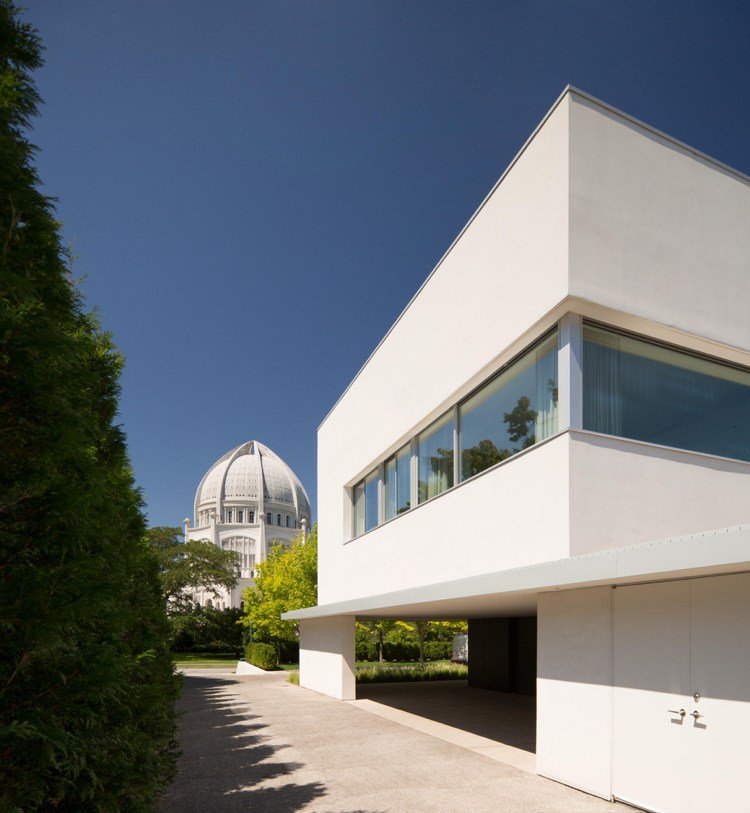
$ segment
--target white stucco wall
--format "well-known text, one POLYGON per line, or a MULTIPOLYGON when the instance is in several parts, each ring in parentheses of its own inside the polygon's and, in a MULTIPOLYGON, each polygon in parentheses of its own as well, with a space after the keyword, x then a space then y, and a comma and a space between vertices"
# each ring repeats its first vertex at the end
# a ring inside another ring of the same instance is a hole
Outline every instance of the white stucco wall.
POLYGON ((570 436, 570 556, 743 524, 750 522, 750 463, 719 458, 590 433, 572 432, 570 436))
POLYGON ((356 698, 355 675, 355 619, 350 616, 341 616, 326 619, 299 621, 300 633, 300 685, 340 700, 351 700, 356 698))
POLYGON ((750 182, 663 137, 642 128, 574 93, 570 97, 570 294, 717 341, 750 349, 750 322, 747 317, 747 303, 750 299, 750 182))
POLYGON ((536 772, 608 799, 611 793, 613 667, 612 654, 611 587, 600 587, 539 594, 538 601, 537 731, 536 772))
POLYGON ((319 569, 319 591, 324 603, 444 581, 562 558, 568 555, 569 504, 567 486, 569 436, 563 434, 518 456, 448 492, 333 550, 328 549, 319 569))

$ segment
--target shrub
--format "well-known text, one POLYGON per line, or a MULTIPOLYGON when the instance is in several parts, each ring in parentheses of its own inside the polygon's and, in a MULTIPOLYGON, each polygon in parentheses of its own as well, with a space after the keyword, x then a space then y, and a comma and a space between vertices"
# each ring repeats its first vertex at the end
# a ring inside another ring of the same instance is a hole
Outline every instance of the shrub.
POLYGON ((223 654, 230 656, 239 657, 242 649, 231 644, 225 641, 213 641, 207 644, 196 644, 187 650, 182 651, 198 654, 223 654))
POLYGON ((359 635, 356 642, 355 655, 356 661, 378 661, 378 650, 377 643, 372 640, 359 639, 359 635))
POLYGON ((452 641, 427 641, 424 645, 425 660, 429 661, 449 659, 452 657, 452 641))
POLYGON ((416 642, 404 641, 386 641, 384 645, 384 657, 386 661, 417 661, 419 658, 419 646, 416 642))
POLYGON ((277 649, 279 656, 279 662, 286 663, 298 663, 299 659, 299 641, 281 640, 277 642, 277 649))
POLYGON ((221 609, 195 606, 187 611, 173 613, 170 618, 171 636, 171 647, 173 652, 208 652, 212 651, 235 652, 239 656, 243 649, 243 628, 237 623, 243 613, 238 609, 221 609))
POLYGON ((39 100, 30 73, 42 64, 41 44, 33 28, 19 20, 17 7, 8 0, 0 0, 0 227, 3 246, 0 256, 0 563, 0 621, 2 644, 0 663, 0 811, 143 811, 155 809, 157 796, 174 774, 176 760, 174 701, 179 686, 168 649, 168 626, 156 558, 147 543, 141 499, 133 480, 123 429, 117 424, 121 357, 93 315, 86 313, 77 287, 72 281, 51 199, 42 194, 27 133, 39 100))
POLYGON ((274 669, 277 665, 277 656, 275 647, 271 644, 257 643, 251 643, 246 646, 246 660, 253 665, 261 669, 268 670, 274 669))
POLYGON ((420 681, 465 679, 469 676, 467 666, 460 664, 436 664, 421 666, 417 664, 404 666, 382 665, 377 665, 357 668, 355 674, 357 683, 403 682, 420 681))

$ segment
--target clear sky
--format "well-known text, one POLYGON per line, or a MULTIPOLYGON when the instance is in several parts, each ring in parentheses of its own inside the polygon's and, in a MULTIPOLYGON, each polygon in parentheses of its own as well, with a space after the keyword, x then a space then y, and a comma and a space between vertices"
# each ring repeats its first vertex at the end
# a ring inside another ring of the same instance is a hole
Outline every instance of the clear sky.
MULTIPOLYGON (((198 480, 215 459, 237 444, 255 437, 281 455, 299 475, 316 505, 316 427, 566 84, 570 83, 747 173, 750 166, 750 1, 527 0, 483 2, 315 0, 260 2, 252 0, 24 0, 26 19, 37 25, 47 48, 47 64, 36 77, 46 103, 34 133, 45 190, 54 195, 89 306, 96 307, 126 358, 121 413, 138 482, 144 492, 151 524, 177 524, 190 513, 198 480)), ((402 363, 413 366, 418 386, 418 351, 402 363)))

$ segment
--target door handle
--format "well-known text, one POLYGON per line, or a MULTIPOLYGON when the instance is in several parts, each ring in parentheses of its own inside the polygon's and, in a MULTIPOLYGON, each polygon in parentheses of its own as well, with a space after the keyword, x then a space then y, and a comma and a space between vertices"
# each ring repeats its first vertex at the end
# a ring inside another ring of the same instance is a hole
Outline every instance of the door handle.
MULTIPOLYGON (((682 708, 678 710, 668 710, 668 713, 678 715, 682 718, 686 717, 686 712, 684 708, 682 708)), ((697 715, 697 712, 693 713, 697 715)))
POLYGON ((697 710, 695 710, 691 713, 690 717, 691 715, 696 721, 704 715, 700 714, 697 710))

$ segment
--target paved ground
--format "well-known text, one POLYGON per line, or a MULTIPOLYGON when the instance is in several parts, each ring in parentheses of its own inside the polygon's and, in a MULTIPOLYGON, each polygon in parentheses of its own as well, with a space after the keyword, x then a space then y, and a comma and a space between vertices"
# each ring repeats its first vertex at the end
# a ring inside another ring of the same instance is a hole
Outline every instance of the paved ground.
POLYGON ((304 811, 352 813, 468 811, 494 813, 553 813, 567 811, 575 813, 626 813, 630 807, 608 803, 366 711, 355 704, 342 703, 287 683, 285 674, 238 677, 215 669, 191 670, 185 673, 180 734, 183 753, 179 775, 160 809, 165 813, 211 813, 215 811, 265 813, 304 811))
POLYGON ((469 687, 464 679, 421 683, 393 683, 367 684, 357 687, 358 700, 349 702, 365 710, 498 761, 534 773, 536 769, 535 744, 536 715, 534 698, 485 690, 469 687))

